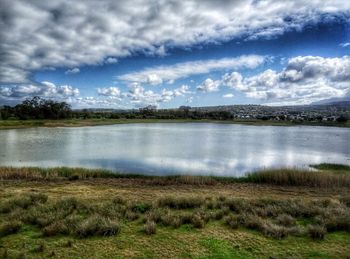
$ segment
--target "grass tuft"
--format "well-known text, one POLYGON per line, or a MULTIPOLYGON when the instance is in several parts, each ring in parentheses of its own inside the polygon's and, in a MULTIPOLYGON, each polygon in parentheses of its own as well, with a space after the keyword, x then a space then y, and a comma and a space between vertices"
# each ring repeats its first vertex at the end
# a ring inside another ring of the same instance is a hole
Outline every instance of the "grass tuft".
POLYGON ((146 233, 148 235, 152 235, 156 233, 156 223, 153 221, 147 221, 144 226, 143 229, 144 233, 146 233))
POLYGON ((308 233, 312 239, 316 239, 320 240, 324 239, 324 237, 327 232, 326 228, 324 226, 320 225, 310 225, 308 228, 308 233))

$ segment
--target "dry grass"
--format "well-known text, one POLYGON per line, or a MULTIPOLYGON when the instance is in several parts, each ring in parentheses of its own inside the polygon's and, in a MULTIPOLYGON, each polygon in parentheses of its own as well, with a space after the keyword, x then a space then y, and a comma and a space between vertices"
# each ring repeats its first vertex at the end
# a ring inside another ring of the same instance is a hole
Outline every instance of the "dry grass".
POLYGON ((308 170, 288 169, 277 169, 275 170, 266 170, 254 173, 248 174, 246 181, 248 182, 261 183, 265 183, 283 186, 305 186, 326 188, 339 187, 350 187, 350 173, 339 174, 328 171, 312 171, 308 170))
POLYGON ((250 173, 243 177, 226 177, 204 176, 149 176, 125 174, 120 174, 106 170, 100 169, 66 168, 67 167, 51 168, 35 168, 25 167, 21 168, 7 167, 0 167, 0 180, 16 180, 39 181, 60 181, 64 180, 75 181, 93 179, 132 179, 146 185, 155 186, 180 185, 209 186, 213 186, 221 184, 228 184, 245 182, 247 183, 270 184, 281 186, 305 186, 323 188, 350 187, 350 170, 345 170, 346 166, 343 166, 341 171, 337 170, 331 171, 328 169, 325 171, 316 171, 296 169, 280 169, 266 170, 250 173))

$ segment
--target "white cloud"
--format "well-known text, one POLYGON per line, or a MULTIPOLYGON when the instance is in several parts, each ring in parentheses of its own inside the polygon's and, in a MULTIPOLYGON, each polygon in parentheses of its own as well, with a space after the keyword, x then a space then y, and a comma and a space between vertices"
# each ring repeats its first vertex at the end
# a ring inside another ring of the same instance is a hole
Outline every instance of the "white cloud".
POLYGON ((129 91, 126 93, 122 93, 123 96, 128 97, 133 104, 138 104, 138 106, 140 106, 150 104, 158 105, 159 103, 168 102, 179 96, 184 96, 192 93, 187 85, 183 85, 178 88, 172 90, 170 89, 162 89, 160 93, 155 92, 151 90, 147 90, 139 84, 137 83, 132 83, 129 87, 129 91))
POLYGON ((242 83, 243 78, 241 74, 235 71, 231 73, 232 74, 227 73, 223 76, 222 80, 224 85, 232 89, 237 89, 243 91, 247 90, 246 89, 246 86, 242 83))
POLYGON ((265 59, 263 56, 253 55, 248 55, 246 56, 241 56, 234 58, 230 58, 214 59, 194 61, 178 63, 173 65, 165 66, 158 66, 150 68, 147 68, 141 71, 129 73, 124 75, 118 76, 118 79, 126 81, 142 83, 146 83, 154 85, 160 84, 164 81, 174 81, 181 78, 185 78, 193 75, 211 73, 209 72, 215 71, 231 69, 237 69, 248 68, 252 69, 255 68, 263 63, 265 59))
POLYGON ((219 90, 219 87, 221 83, 220 80, 213 80, 210 78, 208 78, 202 82, 203 83, 196 87, 198 91, 207 92, 215 92, 219 90))
POLYGON ((65 74, 76 74, 80 72, 80 69, 78 68, 71 68, 73 69, 67 69, 69 70, 65 71, 65 74))
POLYGON ((226 94, 221 97, 225 98, 233 98, 234 96, 234 94, 226 94))
POLYGON ((346 48, 344 47, 349 47, 350 46, 350 42, 347 42, 339 44, 339 46, 343 47, 346 48))
POLYGON ((118 62, 118 59, 113 57, 107 57, 109 58, 105 59, 104 63, 107 64, 114 64, 118 62))
POLYGON ((269 69, 256 75, 244 78, 240 74, 232 73, 234 79, 239 77, 239 80, 230 80, 230 75, 226 74, 223 78, 223 84, 229 87, 246 93, 248 97, 264 100, 269 103, 278 104, 306 104, 328 98, 350 96, 350 56, 345 56, 338 58, 327 58, 316 56, 298 56, 288 60, 286 67, 280 72, 269 69))
POLYGON ((44 81, 37 85, 30 85, 32 84, 27 85, 23 84, 24 85, 6 86, 0 86, 0 99, 5 98, 15 100, 21 100, 30 97, 39 96, 43 97, 60 99, 71 98, 79 96, 79 89, 73 87, 68 85, 63 85, 57 86, 53 83, 44 81))
POLYGON ((2 0, 0 11, 0 40, 1 50, 0 79, 2 83, 20 83, 27 82, 32 71, 52 67, 78 67, 82 65, 101 64, 108 57, 122 58, 139 51, 156 55, 165 55, 168 47, 190 47, 194 44, 226 41, 235 37, 255 38, 260 37, 270 38, 291 30, 300 30, 306 25, 318 22, 325 17, 332 17, 336 15, 345 19, 349 19, 350 2, 342 0, 295 0, 291 1, 279 0, 270 0, 258 1, 244 0, 198 1, 194 0, 184 1, 171 0, 167 1, 139 0, 124 2, 109 0, 100 1, 96 0, 73 2, 67 0, 45 1, 21 0, 2 0))
POLYGON ((119 97, 121 96, 121 92, 119 88, 117 87, 106 87, 104 88, 98 88, 97 91, 98 95, 102 96, 106 96, 119 97))
MULTIPOLYGON (((163 82, 162 78, 161 78, 156 74, 148 74, 146 78, 146 83, 153 85, 155 85, 162 84, 163 82)), ((135 81, 137 80, 132 80, 135 81)))

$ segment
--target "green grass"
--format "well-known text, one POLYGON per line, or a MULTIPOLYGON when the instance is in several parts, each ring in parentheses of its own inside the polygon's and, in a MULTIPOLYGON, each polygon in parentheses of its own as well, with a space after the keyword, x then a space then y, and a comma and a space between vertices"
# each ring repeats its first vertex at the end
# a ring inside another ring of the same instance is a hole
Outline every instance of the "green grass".
POLYGON ((257 126, 296 126, 300 125, 321 126, 350 127, 350 121, 345 123, 327 122, 302 122, 280 121, 246 120, 214 120, 204 119, 200 120, 186 119, 174 119, 170 120, 160 119, 73 119, 51 120, 0 120, 0 130, 3 129, 29 128, 34 127, 77 127, 88 126, 111 125, 116 124, 139 123, 213 123, 236 124, 241 124, 257 126))
MULTIPOLYGON (((23 255, 27 258, 46 258, 54 255, 60 258, 121 258, 125 257, 138 258, 181 258, 185 257, 194 258, 264 258, 271 256, 284 258, 317 257, 322 256, 326 258, 345 258, 350 251, 350 227, 337 230, 331 229, 327 234, 327 220, 335 214, 345 214, 349 216, 350 208, 338 200, 320 199, 305 200, 300 198, 283 200, 277 199, 263 199, 259 198, 245 199, 230 197, 210 197, 192 196, 191 199, 198 199, 202 209, 196 208, 192 209, 179 207, 164 209, 157 206, 169 206, 161 203, 159 199, 149 203, 152 211, 158 210, 160 214, 160 220, 150 216, 149 211, 138 211, 139 218, 131 221, 124 218, 124 210, 132 210, 140 201, 130 199, 124 200, 110 196, 102 202, 88 199, 75 199, 66 197, 43 199, 32 199, 30 205, 25 208, 19 207, 14 201, 24 197, 31 196, 32 192, 23 193, 19 196, 10 196, 1 199, 1 203, 9 201, 15 203, 11 211, 0 214, 0 225, 8 225, 9 219, 16 218, 22 226, 14 231, 9 232, 0 239, 0 255, 6 253, 9 258, 16 258, 23 255), (312 218, 326 222, 321 232, 311 221, 304 226, 300 226, 302 234, 291 232, 284 236, 276 236, 269 234, 277 229, 286 228, 275 221, 278 215, 286 215, 289 213, 298 218, 312 218), (216 203, 216 210, 220 210, 230 206, 229 216, 240 218, 237 228, 231 228, 222 220, 210 217, 213 210, 206 209, 206 204, 210 200, 216 203), (164 225, 161 217, 169 213, 182 216, 187 215, 180 228, 164 225), (45 235, 45 228, 55 224, 63 225, 69 224, 65 231, 54 232, 50 235, 45 235), (203 219, 204 225, 199 226, 194 223, 195 216, 203 219), (40 220, 51 215, 52 219, 48 221, 40 220), (250 222, 242 220, 250 218, 250 222)), ((184 197, 170 197, 173 201, 178 200, 183 202, 184 197)), ((44 197, 44 193, 39 196, 44 197)))
POLYGON ((271 256, 277 258, 346 258, 350 252, 350 205, 348 168, 333 165, 318 171, 312 171, 293 169, 279 169, 256 172, 240 178, 202 176, 166 176, 168 177, 117 174, 108 170, 73 168, 22 168, 0 167, 0 257, 17 258, 46 258, 50 257, 65 258, 267 258, 271 256))

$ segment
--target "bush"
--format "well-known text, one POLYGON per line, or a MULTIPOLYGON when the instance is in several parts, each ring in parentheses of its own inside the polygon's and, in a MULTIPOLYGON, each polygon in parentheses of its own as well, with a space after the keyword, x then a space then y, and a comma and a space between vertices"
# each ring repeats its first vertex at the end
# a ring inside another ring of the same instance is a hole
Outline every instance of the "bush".
POLYGON ((296 224, 296 220, 291 216, 287 214, 280 214, 276 219, 276 220, 278 224, 286 227, 290 227, 295 225, 296 224))
POLYGON ((29 196, 30 200, 31 198, 32 203, 46 203, 48 199, 48 196, 44 194, 40 193, 30 193, 29 196))
POLYGON ((262 225, 262 231, 264 235, 270 237, 274 238, 279 239, 286 237, 288 234, 288 229, 282 226, 280 226, 267 222, 262 225))
POLYGON ((36 246, 33 250, 33 252, 40 253, 44 252, 45 248, 45 247, 44 243, 39 244, 37 247, 36 246))
POLYGON ((170 212, 166 213, 167 214, 162 215, 161 219, 161 223, 165 226, 171 226, 175 228, 177 228, 181 226, 182 225, 181 218, 179 216, 171 214, 170 212))
POLYGON ((117 235, 119 232, 120 234, 121 227, 119 223, 119 222, 108 219, 104 219, 99 222, 98 229, 96 233, 96 235, 103 236, 110 236, 117 235))
POLYGON ((263 230, 263 227, 265 223, 262 218, 259 217, 259 216, 247 214, 242 214, 238 216, 237 219, 240 225, 242 225, 247 228, 249 229, 261 231, 263 230))
POLYGON ((140 203, 133 205, 131 208, 133 212, 140 213, 144 213, 149 210, 151 209, 151 205, 146 203, 140 203))
POLYGON ((13 220, 5 223, 1 225, 0 226, 0 236, 6 236, 8 235, 17 233, 21 228, 22 224, 20 221, 13 220))
POLYGON ((108 236, 115 235, 119 233, 121 228, 119 223, 115 221, 109 220, 111 219, 102 218, 98 215, 94 215, 90 217, 79 223, 76 228, 75 233, 78 237, 85 238, 91 236, 108 236))
POLYGON ((66 225, 63 221, 59 221, 55 222, 51 223, 53 224, 48 225, 42 229, 43 236, 47 237, 54 236, 60 234, 69 234, 69 230, 67 226, 66 225))
POLYGON ((175 209, 191 209, 200 207, 204 202, 203 198, 197 197, 165 197, 158 200, 158 205, 161 207, 167 207, 175 209))
POLYGON ((233 229, 237 229, 239 226, 239 222, 237 216, 231 215, 227 216, 224 219, 225 223, 231 228, 233 229))
POLYGON ((146 221, 153 221, 157 223, 159 223, 161 221, 161 217, 163 213, 158 209, 154 209, 149 211, 148 212, 146 216, 146 221))
POLYGON ((318 240, 324 239, 324 237, 327 232, 326 228, 324 226, 320 225, 309 225, 308 228, 308 232, 309 236, 313 239, 320 239, 318 240))
POLYGON ((143 230, 147 235, 151 235, 156 233, 156 223, 153 221, 147 221, 144 226, 143 230))
POLYGON ((193 226, 193 227, 198 228, 203 228, 205 224, 204 220, 197 214, 194 214, 193 216, 192 214, 191 223, 193 226))
POLYGON ((133 221, 139 218, 139 215, 136 213, 132 211, 128 210, 127 210, 125 214, 125 218, 130 221, 133 221))

